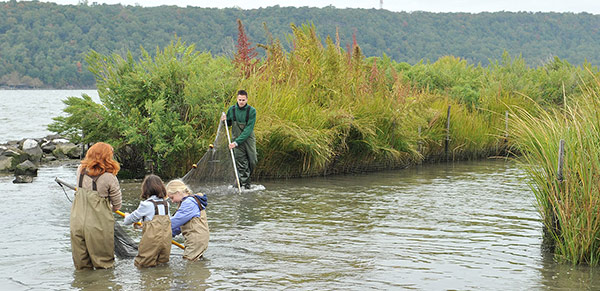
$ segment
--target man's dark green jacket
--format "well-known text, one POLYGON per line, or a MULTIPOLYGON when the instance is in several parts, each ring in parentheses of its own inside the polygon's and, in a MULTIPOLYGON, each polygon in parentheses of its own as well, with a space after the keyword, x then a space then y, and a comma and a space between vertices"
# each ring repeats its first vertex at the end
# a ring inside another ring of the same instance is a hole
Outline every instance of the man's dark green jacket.
POLYGON ((241 108, 236 104, 228 108, 227 115, 227 123, 230 127, 233 123, 233 110, 235 107, 235 119, 237 123, 246 124, 243 130, 239 136, 234 136, 234 141, 239 145, 246 141, 248 137, 252 134, 256 120, 256 109, 248 104, 241 108))

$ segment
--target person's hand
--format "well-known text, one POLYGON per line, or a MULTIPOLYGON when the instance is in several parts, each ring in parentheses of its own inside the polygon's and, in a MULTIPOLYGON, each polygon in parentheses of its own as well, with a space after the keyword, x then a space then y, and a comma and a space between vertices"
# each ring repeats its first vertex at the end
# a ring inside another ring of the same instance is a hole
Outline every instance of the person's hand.
POLYGON ((232 149, 236 147, 236 144, 234 143, 230 143, 229 145, 229 149, 232 149))
POLYGON ((226 116, 224 112, 221 116, 221 119, 219 120, 224 121, 226 120, 226 116))
POLYGON ((134 223, 133 225, 134 229, 142 229, 142 225, 137 223, 134 223))

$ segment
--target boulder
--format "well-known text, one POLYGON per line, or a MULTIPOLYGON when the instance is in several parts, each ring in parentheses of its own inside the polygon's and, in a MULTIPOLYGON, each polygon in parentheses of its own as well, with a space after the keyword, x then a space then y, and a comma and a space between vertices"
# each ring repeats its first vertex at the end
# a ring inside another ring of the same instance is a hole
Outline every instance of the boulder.
POLYGON ((45 141, 48 141, 56 139, 62 139, 63 137, 57 134, 50 134, 52 135, 48 135, 42 139, 45 141))
POLYGON ((57 157, 58 158, 63 158, 67 157, 73 159, 79 159, 81 155, 82 152, 81 147, 72 143, 60 143, 56 145, 56 150, 52 151, 53 155, 57 157))
POLYGON ((30 157, 29 156, 29 160, 37 164, 39 164, 43 155, 43 153, 42 149, 38 146, 32 149, 29 149, 25 151, 30 157))
POLYGON ((33 176, 23 175, 16 175, 15 178, 15 180, 13 180, 13 183, 32 183, 33 181, 33 176))
POLYGON ((51 155, 47 155, 42 158, 42 162, 51 162, 57 160, 57 158, 55 156, 51 155))
POLYGON ((30 161, 28 160, 23 162, 16 166, 15 171, 15 175, 17 176, 21 175, 34 177, 37 176, 38 167, 30 161))
POLYGON ((41 160, 43 153, 43 152, 37 141, 36 141, 32 139, 28 139, 24 141, 22 146, 22 150, 29 155, 28 159, 36 164, 39 164, 41 160))
POLYGON ((14 158, 13 157, 5 156, 0 156, 0 171, 11 171, 13 168, 12 162, 14 158))
POLYGON ((21 155, 25 154, 25 152, 13 146, 9 146, 4 152, 3 150, 3 156, 17 157, 21 155))
POLYGON ((80 145, 76 145, 76 146, 72 148, 68 151, 66 153, 67 156, 72 159, 80 159, 82 154, 82 148, 80 145))
POLYGON ((47 141, 43 143, 42 142, 41 148, 43 152, 49 154, 47 153, 52 153, 56 148, 56 144, 52 141, 47 141))
POLYGON ((38 147, 38 143, 36 140, 32 139, 26 139, 25 141, 24 139, 22 146, 22 150, 24 150, 24 151, 38 147))
POLYGON ((7 150, 2 153, 3 156, 11 157, 13 158, 12 163, 12 165, 13 169, 17 165, 29 159, 30 155, 24 151, 21 150, 15 147, 9 146, 7 150))

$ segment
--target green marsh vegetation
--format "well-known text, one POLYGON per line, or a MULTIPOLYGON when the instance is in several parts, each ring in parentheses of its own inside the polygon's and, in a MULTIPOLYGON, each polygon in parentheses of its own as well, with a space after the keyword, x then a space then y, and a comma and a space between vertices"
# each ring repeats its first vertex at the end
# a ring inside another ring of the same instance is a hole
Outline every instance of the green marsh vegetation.
POLYGON ((578 67, 556 57, 538 68, 529 67, 522 57, 505 54, 485 67, 449 55, 434 62, 424 61, 414 65, 395 61, 385 56, 365 58, 357 41, 344 46, 334 34, 322 41, 313 25, 292 26, 288 39, 291 49, 286 51, 280 40, 272 37, 266 30, 268 42, 253 48, 239 22, 238 51, 233 59, 197 52, 194 46, 177 40, 152 55, 141 48, 141 58, 89 52, 87 61, 95 77, 102 104, 96 104, 87 96, 68 98, 65 116, 56 118, 50 129, 81 142, 106 141, 114 145, 126 174, 140 176, 150 170, 166 178, 181 176, 202 156, 214 138, 220 113, 235 102, 235 91, 243 88, 249 92, 249 103, 258 110, 258 119, 255 129, 259 159, 255 177, 299 177, 405 167, 424 162, 471 159, 506 155, 511 151, 521 154, 550 237, 555 241, 557 258, 568 262, 597 264, 600 226, 598 202, 599 136, 598 72, 588 64, 578 67), (564 182, 556 182, 557 146, 560 139, 568 141, 564 182), (258 59, 254 52, 263 48, 265 57, 258 59), (447 156, 444 143, 448 136, 449 140, 447 156), (449 131, 445 128, 450 110, 449 131), (509 117, 506 130, 506 111, 509 117))
POLYGON ((91 143, 99 141, 106 141, 115 147, 116 155, 122 166, 124 176, 139 177, 150 171, 156 172, 165 177, 173 177, 182 176, 201 155, 212 141, 209 137, 217 130, 213 125, 219 117, 224 103, 235 89, 234 67, 230 60, 223 57, 214 57, 207 53, 198 53, 193 46, 176 40, 163 49, 157 48, 154 57, 142 48, 142 57, 138 60, 134 60, 129 53, 125 58, 117 54, 103 55, 91 50, 86 59, 91 72, 96 76, 98 92, 102 104, 95 103, 89 96, 69 97, 65 102, 67 116, 54 118, 55 122, 49 126, 50 130, 64 134, 75 142, 91 143))
MULTIPOLYGON (((532 186, 544 224, 546 237, 558 260, 575 264, 582 263, 597 267, 600 257, 600 104, 600 82, 596 78, 582 85, 581 94, 565 95, 566 104, 547 110, 539 110, 540 114, 535 117, 522 108, 516 108, 520 113, 514 124, 513 130, 518 138, 517 144, 522 154, 523 165, 532 180, 532 186), (564 140, 565 144, 562 177, 558 174, 560 140, 564 140)), ((591 70, 585 77, 594 76, 591 70)))
POLYGON ((260 112, 256 127, 259 157, 257 177, 289 177, 321 175, 403 167, 418 163, 445 159, 444 145, 447 134, 449 138, 448 158, 453 160, 479 158, 502 154, 513 142, 512 136, 505 141, 505 113, 512 106, 519 106, 537 117, 540 103, 543 107, 561 105, 563 93, 576 95, 581 91, 577 74, 581 69, 557 59, 538 69, 528 67, 521 57, 512 57, 505 53, 502 59, 487 67, 470 64, 459 58, 448 56, 431 63, 426 61, 415 65, 395 62, 385 55, 379 58, 365 57, 356 41, 344 48, 337 37, 329 37, 322 43, 313 25, 291 26, 293 32, 288 38, 294 48, 285 52, 280 40, 269 37, 269 43, 252 48, 240 22, 240 39, 244 36, 234 60, 196 51, 194 46, 176 40, 163 49, 157 47, 154 56, 141 47, 141 58, 135 59, 130 55, 104 55, 91 50, 86 59, 91 72, 95 75, 102 104, 97 104, 87 97, 72 97, 67 100, 66 117, 57 117, 49 129, 68 136, 77 142, 107 141, 114 145, 125 169, 141 172, 148 170, 148 163, 152 161, 154 171, 164 176, 181 176, 203 153, 214 137, 220 112, 235 102, 235 90, 245 87, 250 93, 249 102, 260 112), (257 59, 254 49, 265 49, 265 58, 257 59), (448 107, 450 111, 449 132, 446 128, 448 107))

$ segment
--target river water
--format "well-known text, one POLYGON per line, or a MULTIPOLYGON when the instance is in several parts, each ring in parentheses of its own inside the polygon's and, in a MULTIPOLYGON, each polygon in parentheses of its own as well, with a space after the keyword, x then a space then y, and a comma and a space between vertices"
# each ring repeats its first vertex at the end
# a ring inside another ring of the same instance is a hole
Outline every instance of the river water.
MULTIPOLYGON (((0 190, 7 202, 0 212, 5 221, 0 227, 0 290, 65 290, 69 289, 128 290, 254 290, 277 289, 312 290, 536 290, 600 289, 597 268, 556 264, 542 249, 541 224, 533 196, 521 171, 513 162, 501 160, 480 161, 417 166, 403 170, 303 179, 260 181, 266 190, 241 193, 214 193, 209 196, 208 217, 212 235, 204 260, 192 263, 182 260, 180 249, 173 247, 170 264, 150 269, 135 269, 132 259, 117 260, 114 270, 74 271, 71 259, 69 233, 70 192, 65 193, 53 180, 57 177, 74 182, 77 163, 42 167, 32 184, 12 184, 12 175, 0 175, 0 190)), ((1 120, 15 125, 0 132, 0 140, 45 136, 44 123, 61 112, 39 113, 37 106, 33 109, 0 107, 1 120), (23 123, 13 120, 24 115, 41 118, 23 123)), ((125 211, 133 211, 139 202, 139 181, 122 181, 125 211)), ((33 91, 0 91, 0 100, 6 103, 8 96, 28 95, 33 91)), ((80 91, 47 91, 48 95, 78 95, 80 91)), ((138 241, 141 233, 130 230, 132 237, 138 241)))

